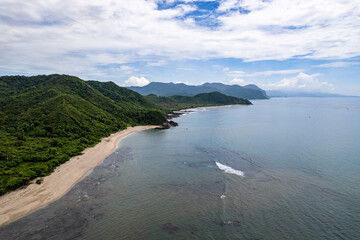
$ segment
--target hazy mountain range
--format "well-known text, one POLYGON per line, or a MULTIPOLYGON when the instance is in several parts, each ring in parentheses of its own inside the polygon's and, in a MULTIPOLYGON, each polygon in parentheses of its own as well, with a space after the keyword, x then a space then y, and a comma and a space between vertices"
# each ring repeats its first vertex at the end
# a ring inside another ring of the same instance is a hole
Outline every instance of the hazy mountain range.
POLYGON ((252 84, 244 86, 234 85, 228 85, 220 83, 206 83, 197 86, 193 85, 187 85, 183 83, 168 83, 156 82, 152 82, 147 85, 142 87, 127 87, 130 89, 144 95, 154 94, 158 96, 171 96, 175 95, 190 96, 194 96, 201 93, 219 92, 226 95, 235 97, 239 98, 252 99, 265 99, 269 98, 264 90, 252 84))

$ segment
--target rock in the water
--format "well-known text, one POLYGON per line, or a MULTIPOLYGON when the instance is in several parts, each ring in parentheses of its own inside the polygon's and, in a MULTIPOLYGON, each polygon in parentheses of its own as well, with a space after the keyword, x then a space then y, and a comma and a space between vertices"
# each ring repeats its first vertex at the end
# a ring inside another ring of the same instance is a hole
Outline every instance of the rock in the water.
POLYGON ((178 126, 178 123, 177 123, 173 121, 169 121, 165 122, 160 126, 155 129, 168 129, 172 126, 178 126))
POLYGON ((189 229, 191 234, 195 235, 198 231, 197 227, 193 225, 189 225, 189 229))
POLYGON ((169 121, 170 126, 178 126, 178 123, 177 123, 173 121, 169 121))
POLYGON ((162 225, 162 229, 168 233, 171 234, 173 234, 177 232, 179 228, 176 226, 175 226, 171 223, 166 223, 162 225))

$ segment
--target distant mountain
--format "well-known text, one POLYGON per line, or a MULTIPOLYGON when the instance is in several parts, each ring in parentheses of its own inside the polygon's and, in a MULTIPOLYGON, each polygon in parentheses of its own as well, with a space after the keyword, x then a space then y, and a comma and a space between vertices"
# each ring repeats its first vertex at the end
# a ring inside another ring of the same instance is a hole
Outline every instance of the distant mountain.
POLYGON ((330 93, 318 92, 313 92, 295 91, 286 91, 272 90, 268 90, 267 93, 269 97, 353 97, 344 95, 330 93))
POLYGON ((177 110, 189 108, 208 106, 230 105, 235 104, 251 105, 251 102, 249 100, 225 95, 221 93, 217 92, 212 92, 210 93, 204 93, 198 94, 194 96, 183 96, 177 95, 166 97, 161 97, 151 94, 145 97, 148 100, 162 107, 173 110, 177 110))
POLYGON ((228 85, 220 83, 206 83, 197 86, 180 83, 179 84, 171 83, 152 82, 146 86, 140 87, 127 87, 130 89, 139 93, 143 95, 147 95, 152 94, 159 96, 171 96, 175 95, 190 96, 194 96, 201 93, 219 92, 223 94, 239 98, 250 99, 267 99, 268 97, 265 91, 255 85, 248 85, 243 87, 238 85, 228 85))

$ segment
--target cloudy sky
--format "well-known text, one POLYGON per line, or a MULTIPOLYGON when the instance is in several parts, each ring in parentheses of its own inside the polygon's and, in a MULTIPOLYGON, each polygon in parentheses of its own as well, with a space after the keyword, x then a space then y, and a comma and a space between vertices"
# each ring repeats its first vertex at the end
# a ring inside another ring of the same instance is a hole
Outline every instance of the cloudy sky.
POLYGON ((360 0, 197 0, 106 0, 98 1, 76 0, 0 0, 0 75, 29 75, 59 73, 75 75, 85 79, 91 79, 105 81, 111 80, 120 85, 145 85, 150 81, 173 82, 182 82, 196 85, 205 82, 218 82, 240 84, 254 83, 266 89, 297 90, 334 92, 355 95, 360 95, 360 0))

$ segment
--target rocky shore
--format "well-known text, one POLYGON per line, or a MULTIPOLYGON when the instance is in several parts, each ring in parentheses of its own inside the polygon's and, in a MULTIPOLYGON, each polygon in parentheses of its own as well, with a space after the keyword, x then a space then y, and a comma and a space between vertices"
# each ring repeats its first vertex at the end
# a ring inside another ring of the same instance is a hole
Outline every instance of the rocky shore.
POLYGON ((186 110, 181 110, 179 111, 174 111, 166 116, 167 121, 162 124, 158 127, 155 129, 169 129, 170 127, 174 127, 178 126, 178 123, 171 120, 178 117, 179 117, 184 114, 192 111, 186 110))

